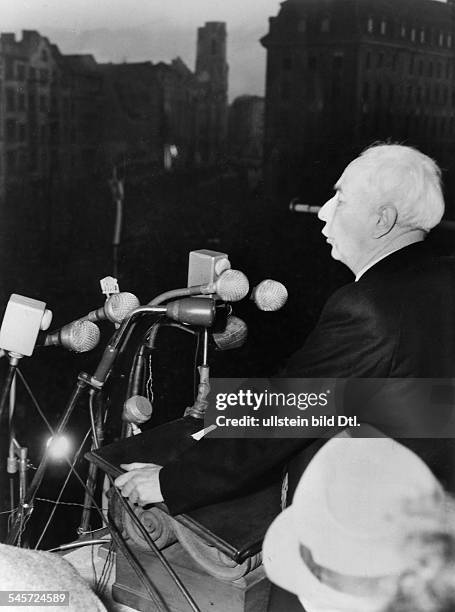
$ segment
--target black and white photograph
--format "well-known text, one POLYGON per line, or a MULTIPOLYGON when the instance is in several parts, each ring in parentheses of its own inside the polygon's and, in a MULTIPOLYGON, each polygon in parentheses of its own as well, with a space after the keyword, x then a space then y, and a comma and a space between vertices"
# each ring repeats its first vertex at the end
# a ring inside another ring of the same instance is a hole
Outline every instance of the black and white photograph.
POLYGON ((96 0, 0 0, 0 610, 58 609, 83 612, 455 612, 455 0, 96 0))

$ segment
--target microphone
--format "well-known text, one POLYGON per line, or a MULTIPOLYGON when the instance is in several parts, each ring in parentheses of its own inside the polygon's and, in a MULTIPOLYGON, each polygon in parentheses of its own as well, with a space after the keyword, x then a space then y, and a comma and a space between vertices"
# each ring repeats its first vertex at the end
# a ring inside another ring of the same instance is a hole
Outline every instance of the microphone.
POLYGON ((219 276, 217 280, 211 283, 204 285, 198 287, 200 293, 205 294, 215 294, 222 300, 232 302, 239 301, 248 295, 249 288, 249 282, 245 274, 238 270, 227 269, 219 276))
POLYGON ((23 356, 32 356, 38 335, 40 330, 47 331, 51 323, 52 317, 52 312, 46 308, 46 303, 38 300, 17 294, 12 294, 9 299, 0 328, 0 349, 9 353, 13 353, 23 356))
POLYGON ((191 297, 174 301, 167 304, 165 311, 166 316, 177 322, 184 323, 191 325, 206 327, 210 327, 215 319, 216 310, 214 300, 203 298, 191 297))
POLYGON ((276 311, 282 308, 286 302, 288 297, 288 293, 286 288, 282 283, 269 279, 264 280, 252 290, 251 298, 259 309, 263 311, 276 311))
POLYGON ((90 312, 78 320, 97 322, 106 319, 114 323, 121 323, 123 320, 129 313, 140 305, 138 299, 134 294, 126 292, 121 292, 110 296, 102 307, 99 308, 90 312))
POLYGON ((154 298, 148 305, 151 306, 157 306, 166 301, 184 296, 207 295, 214 295, 224 301, 238 301, 244 298, 248 294, 249 288, 249 283, 247 277, 241 272, 237 270, 227 269, 221 273, 217 280, 209 283, 172 290, 163 293, 154 298))
POLYGON ((213 339, 218 350, 230 350, 243 346, 247 340, 248 330, 246 323, 241 319, 234 315, 229 315, 227 319, 226 325, 224 330, 220 332, 214 332, 212 335, 213 339))
POLYGON ((100 332, 98 327, 91 321, 75 321, 64 326, 59 330, 45 335, 43 340, 39 342, 39 346, 61 346, 74 352, 80 353, 89 351, 96 347, 100 338, 100 332))
POLYGON ((146 422, 151 418, 152 412, 152 407, 151 403, 147 398, 140 395, 134 395, 126 400, 123 407, 122 420, 131 423, 138 425, 146 422))

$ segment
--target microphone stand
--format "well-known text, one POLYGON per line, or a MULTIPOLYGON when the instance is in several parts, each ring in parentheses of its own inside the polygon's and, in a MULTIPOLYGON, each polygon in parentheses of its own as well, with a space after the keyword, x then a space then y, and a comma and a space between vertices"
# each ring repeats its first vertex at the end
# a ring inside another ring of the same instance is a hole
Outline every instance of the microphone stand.
POLYGON ((23 355, 13 352, 9 352, 9 366, 0 397, 0 423, 1 425, 4 410, 8 400, 15 376, 18 364, 23 355))
POLYGON ((209 337, 208 330, 206 327, 203 332, 203 363, 198 368, 200 379, 197 396, 193 406, 186 408, 184 415, 203 420, 208 406, 208 402, 207 397, 210 391, 208 356, 208 345, 209 337))
POLYGON ((8 448, 9 450, 7 462, 7 471, 9 475, 10 485, 10 509, 13 514, 15 510, 14 495, 14 482, 13 477, 19 470, 19 501, 18 505, 20 509, 18 517, 22 527, 25 519, 22 511, 27 485, 27 471, 29 466, 28 461, 28 448, 20 446, 16 439, 14 425, 14 417, 16 393, 16 376, 14 375, 11 385, 9 397, 9 439, 8 448))
MULTIPOLYGON (((91 451, 97 449, 102 445, 104 438, 104 432, 103 423, 105 411, 103 403, 101 399, 101 394, 92 388, 89 393, 90 415, 92 435, 91 451)), ((96 464, 90 462, 86 481, 83 508, 80 525, 77 530, 78 535, 85 535, 88 531, 93 499, 95 494, 96 484, 96 479, 98 471, 96 464)))
MULTIPOLYGON (((18 512, 7 535, 6 544, 15 545, 21 534, 24 522, 31 514, 34 508, 33 503, 44 476, 45 471, 50 457, 51 449, 51 445, 48 445, 27 491, 23 496, 18 512)), ((82 393, 90 383, 90 378, 88 374, 80 372, 76 385, 70 398, 56 430, 54 434, 60 434, 64 429, 73 411, 77 404, 82 393)))

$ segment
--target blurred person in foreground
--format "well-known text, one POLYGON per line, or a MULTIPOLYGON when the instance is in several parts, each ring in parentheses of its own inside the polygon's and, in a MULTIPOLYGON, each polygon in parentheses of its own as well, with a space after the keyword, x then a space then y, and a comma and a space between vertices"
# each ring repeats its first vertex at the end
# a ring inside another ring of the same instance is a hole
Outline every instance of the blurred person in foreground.
POLYGON ((104 605, 90 587, 88 583, 68 561, 56 554, 37 550, 30 550, 4 544, 0 544, 0 589, 3 595, 1 606, 5 606, 4 610, 37 610, 42 606, 46 610, 65 610, 69 612, 107 612, 104 605), (64 593, 68 594, 64 603, 59 603, 64 593), (31 598, 30 605, 26 604, 28 594, 31 598))
MULTIPOLYGON (((448 501, 440 485, 420 458, 408 449, 390 438, 354 438, 346 431, 332 438, 312 459, 298 484, 292 504, 277 517, 266 534, 263 549, 263 561, 267 574, 273 582, 297 595, 305 612, 447 612, 455 610, 455 530, 453 502, 448 501)), ((379 435, 367 427, 353 435, 379 435)))

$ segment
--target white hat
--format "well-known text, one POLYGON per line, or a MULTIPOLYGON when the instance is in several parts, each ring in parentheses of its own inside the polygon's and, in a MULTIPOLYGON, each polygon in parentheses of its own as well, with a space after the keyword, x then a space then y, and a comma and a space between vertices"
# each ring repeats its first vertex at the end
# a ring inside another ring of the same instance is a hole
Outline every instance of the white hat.
MULTIPOLYGON (((381 609, 390 592, 385 593, 381 586, 384 578, 396 576, 406 568, 406 558, 403 552, 403 521, 408 504, 443 498, 443 490, 429 469, 418 456, 394 440, 384 437, 351 437, 344 432, 329 440, 315 455, 302 476, 294 495, 292 505, 281 513, 271 525, 265 537, 263 548, 263 560, 266 572, 270 579, 283 588, 299 596, 307 610, 358 611, 364 612, 381 609)), ((373 428, 362 426, 365 434, 372 436, 373 428)))

